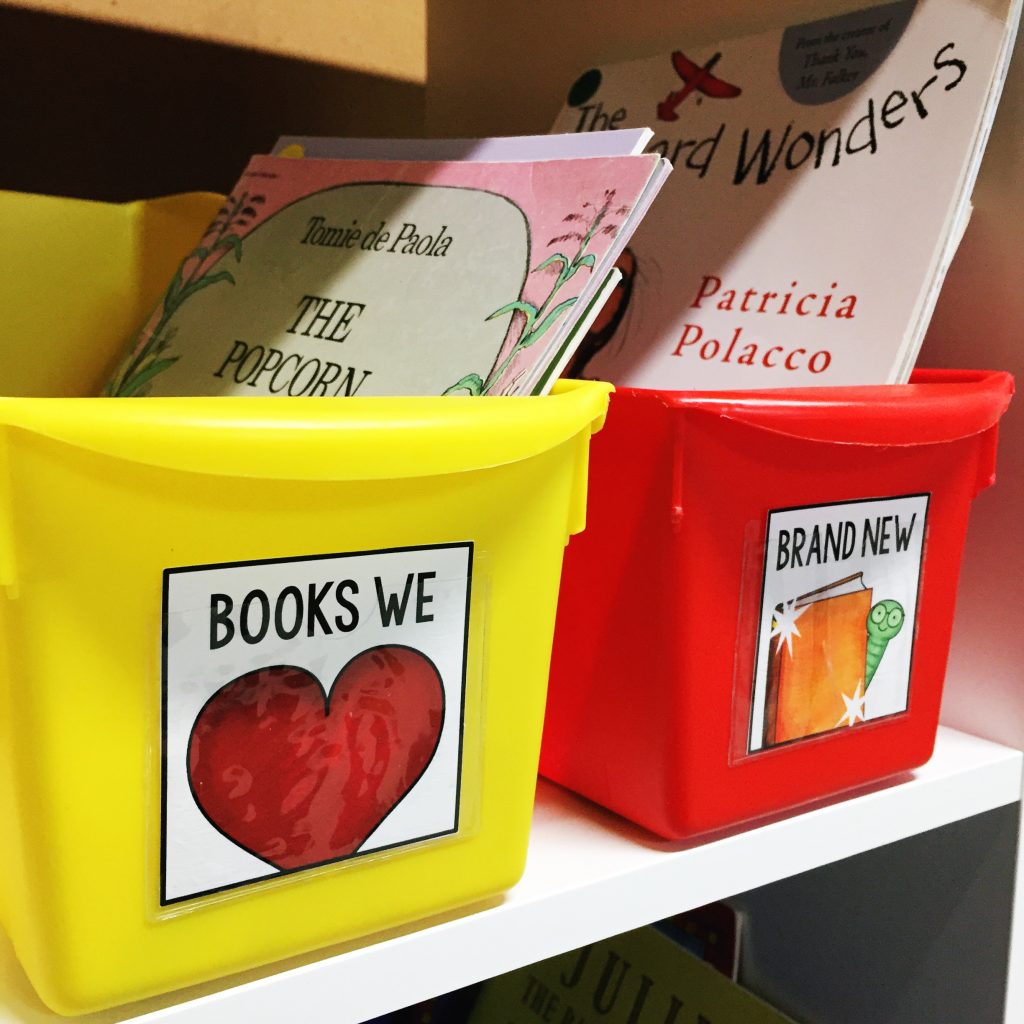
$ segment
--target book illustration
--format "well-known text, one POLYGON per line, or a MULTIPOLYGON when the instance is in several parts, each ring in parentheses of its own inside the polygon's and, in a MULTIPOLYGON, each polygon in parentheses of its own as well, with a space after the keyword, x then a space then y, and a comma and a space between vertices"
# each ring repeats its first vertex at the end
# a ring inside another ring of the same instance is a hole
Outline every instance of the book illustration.
POLYGON ((606 286, 611 268, 670 167, 655 154, 496 163, 339 160, 255 156, 223 209, 185 261, 109 381, 107 395, 262 394, 300 396, 529 394, 552 377, 547 371, 577 340, 572 328, 606 286))
POLYGON ((843 723, 852 725, 863 718, 863 686, 866 658, 866 624, 871 602, 871 591, 864 587, 861 573, 811 593, 776 605, 771 634, 774 638, 768 668, 764 745, 769 746, 836 728, 843 723))
POLYGON ((595 253, 588 251, 596 234, 613 235, 620 229, 622 219, 630 212, 630 206, 615 206, 615 189, 607 189, 600 205, 585 200, 579 211, 567 214, 563 219, 570 229, 549 240, 548 246, 577 241, 577 250, 571 258, 560 252, 554 252, 532 269, 534 274, 542 274, 546 271, 555 276, 550 289, 539 306, 519 298, 504 305, 489 315, 488 320, 511 313, 510 333, 517 332, 510 347, 507 338, 501 347, 508 352, 494 364, 484 380, 473 372, 445 390, 444 395, 463 391, 472 395, 508 392, 507 372, 518 354, 542 338, 579 299, 576 295, 553 304, 568 282, 580 271, 592 272, 596 261, 595 253))
POLYGON ((867 650, 865 684, 865 689, 869 686, 890 641, 901 631, 905 618, 904 608, 897 601, 886 599, 873 606, 867 619, 867 650))
POLYGON ((230 254, 237 263, 242 259, 242 242, 238 232, 247 227, 265 200, 265 196, 243 192, 239 197, 230 195, 197 245, 183 260, 167 288, 154 315, 157 320, 140 328, 129 351, 129 356, 123 367, 106 385, 102 394, 108 397, 124 397, 146 393, 153 378, 173 365, 179 356, 167 356, 166 351, 173 338, 173 331, 169 329, 171 319, 185 301, 202 289, 223 282, 234 284, 236 279, 228 269, 217 269, 222 255, 230 254))
POLYGON ((630 244, 640 266, 664 266, 665 282, 635 281, 632 317, 618 329, 623 342, 594 353, 586 374, 624 386, 691 390, 897 383, 908 379, 946 272, 967 222, 973 184, 1001 88, 1020 5, 1013 0, 899 0, 836 16, 703 45, 685 43, 659 55, 589 69, 574 82, 552 130, 591 133, 649 123, 658 131, 648 149, 673 162, 674 175, 630 244), (892 254, 892 262, 874 258, 880 249, 892 254))
POLYGON ((435 665, 418 650, 393 645, 364 650, 340 670, 328 693, 310 671, 287 665, 266 667, 245 673, 217 690, 203 707, 192 726, 187 752, 189 781, 198 806, 214 827, 238 846, 277 869, 288 870, 339 859, 355 852, 421 778, 437 750, 444 718, 444 687, 435 665))
POLYGON ((701 67, 691 60, 682 51, 678 50, 671 55, 671 65, 684 84, 682 88, 669 93, 664 99, 657 104, 656 113, 659 120, 666 121, 676 121, 680 118, 676 108, 692 93, 697 92, 696 102, 700 102, 703 96, 719 99, 735 98, 741 94, 741 88, 715 76, 712 72, 722 56, 721 52, 715 52, 701 67))
POLYGON ((565 368, 564 375, 573 378, 587 378, 589 363, 616 335, 629 310, 638 267, 634 252, 627 246, 616 261, 615 268, 620 271, 621 277, 610 297, 604 305, 565 368))
POLYGON ((901 604, 889 598, 872 605, 872 590, 865 585, 860 571, 775 606, 770 635, 775 639, 769 667, 764 744, 773 745, 865 721, 867 692, 890 639, 898 633, 905 618, 901 604))
POLYGON ((564 372, 565 376, 586 379, 603 379, 596 367, 605 357, 624 358, 627 346, 643 345, 643 340, 636 335, 635 322, 644 320, 646 297, 658 293, 667 279, 671 280, 671 270, 667 273, 655 258, 646 257, 641 265, 633 246, 627 246, 616 261, 615 268, 622 276, 614 291, 586 333, 584 338, 564 372))

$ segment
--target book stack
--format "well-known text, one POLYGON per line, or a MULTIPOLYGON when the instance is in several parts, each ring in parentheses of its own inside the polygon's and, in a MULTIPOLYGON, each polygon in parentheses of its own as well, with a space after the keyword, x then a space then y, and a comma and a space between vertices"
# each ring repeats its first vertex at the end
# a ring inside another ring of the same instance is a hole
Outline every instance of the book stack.
POLYGON ((218 394, 312 396, 429 395, 528 395, 548 392, 620 276, 613 266, 672 167, 665 158, 640 152, 651 133, 627 130, 599 138, 578 137, 436 143, 282 140, 278 155, 256 156, 179 269, 107 384, 107 396, 218 394))

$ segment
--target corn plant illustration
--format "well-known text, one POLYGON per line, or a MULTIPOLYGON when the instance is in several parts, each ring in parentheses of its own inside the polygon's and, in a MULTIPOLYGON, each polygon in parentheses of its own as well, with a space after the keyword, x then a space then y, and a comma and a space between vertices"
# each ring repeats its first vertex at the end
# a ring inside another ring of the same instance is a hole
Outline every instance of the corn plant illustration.
POLYGON ((472 396, 492 394, 499 389, 507 372, 521 352, 535 344, 559 321, 578 300, 578 295, 556 301, 569 281, 581 270, 593 271, 596 261, 595 253, 588 251, 597 235, 614 235, 619 229, 622 220, 612 223, 611 218, 620 218, 629 213, 629 206, 615 206, 616 189, 607 189, 600 205, 585 201, 579 211, 567 214, 562 222, 573 226, 570 230, 549 240, 548 246, 574 240, 579 244, 575 255, 570 257, 561 252, 552 253, 533 269, 531 273, 554 273, 555 277, 546 297, 538 306, 522 298, 507 303, 486 317, 488 321, 513 313, 508 333, 489 373, 484 378, 476 373, 469 373, 442 393, 446 395, 464 392, 472 396), (520 331, 517 339, 509 349, 507 344, 517 327, 520 331))
POLYGON ((229 196, 197 245, 179 265, 157 308, 135 337, 132 349, 123 369, 107 385, 104 394, 113 397, 136 396, 145 394, 154 378, 174 364, 180 356, 167 354, 174 335, 171 320, 184 303, 199 291, 225 281, 234 284, 236 279, 228 269, 218 269, 221 259, 231 252, 239 263, 242 257, 242 239, 238 232, 248 226, 266 200, 264 196, 244 192, 239 196, 229 196), (155 315, 156 323, 148 329, 155 315))

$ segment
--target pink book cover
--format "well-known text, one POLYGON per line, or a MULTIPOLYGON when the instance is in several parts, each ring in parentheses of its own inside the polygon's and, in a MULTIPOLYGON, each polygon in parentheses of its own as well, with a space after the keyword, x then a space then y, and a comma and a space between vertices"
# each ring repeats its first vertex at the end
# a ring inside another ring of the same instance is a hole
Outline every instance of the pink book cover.
POLYGON ((656 154, 506 163, 361 161, 255 156, 128 349, 105 391, 109 396, 215 394, 341 396, 529 393, 564 345, 574 319, 583 314, 668 167, 656 154))

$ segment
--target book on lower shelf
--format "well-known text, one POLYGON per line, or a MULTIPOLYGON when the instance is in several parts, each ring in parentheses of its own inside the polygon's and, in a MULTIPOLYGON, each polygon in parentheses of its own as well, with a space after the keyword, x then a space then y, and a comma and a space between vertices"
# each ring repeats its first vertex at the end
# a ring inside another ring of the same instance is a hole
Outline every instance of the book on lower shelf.
POLYGON ((748 1024, 793 1024, 791 1019, 736 983, 710 963, 690 952, 651 925, 596 943, 501 976, 484 983, 469 1018, 469 1024, 536 1024, 537 1020, 555 1024, 584 1024, 598 1019, 613 1024, 715 1024, 732 1021, 748 1024))

